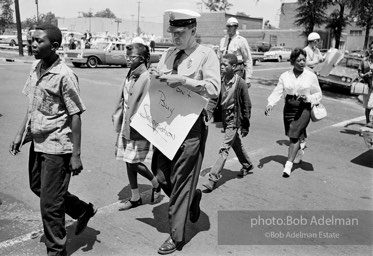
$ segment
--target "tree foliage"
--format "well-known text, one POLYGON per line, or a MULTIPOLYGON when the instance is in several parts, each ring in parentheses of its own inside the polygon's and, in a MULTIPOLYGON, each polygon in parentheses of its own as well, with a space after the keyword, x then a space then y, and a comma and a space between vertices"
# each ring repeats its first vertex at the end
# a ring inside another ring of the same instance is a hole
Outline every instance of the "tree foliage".
POLYGON ((295 21, 295 25, 299 26, 304 28, 303 33, 306 37, 309 33, 313 32, 315 26, 320 26, 327 21, 327 16, 325 12, 328 6, 329 0, 298 0, 298 6, 296 10, 297 14, 295 16, 296 20, 295 21))
POLYGON ((110 18, 115 19, 116 17, 116 16, 109 8, 105 8, 107 9, 100 11, 95 14, 95 17, 97 17, 110 18))
POLYGON ((204 4, 210 11, 215 12, 224 11, 224 12, 230 9, 233 5, 226 0, 206 0, 208 1, 203 0, 202 1, 204 4))
POLYGON ((335 48, 339 48, 340 44, 340 40, 342 35, 342 33, 345 28, 349 23, 349 15, 345 13, 346 8, 350 7, 353 0, 331 0, 331 4, 339 7, 339 9, 335 9, 327 19, 326 24, 326 28, 330 28, 331 30, 332 35, 335 39, 335 48))
POLYGON ((351 16, 358 26, 365 28, 365 35, 364 44, 363 48, 366 49, 368 45, 369 35, 370 37, 370 31, 373 27, 373 1, 371 0, 350 0, 352 1, 351 8, 351 16))
POLYGON ((13 0, 4 0, 0 3, 2 4, 1 9, 0 23, 0 27, 2 27, 4 28, 14 23, 13 18, 13 14, 14 10, 10 7, 13 5, 13 0))

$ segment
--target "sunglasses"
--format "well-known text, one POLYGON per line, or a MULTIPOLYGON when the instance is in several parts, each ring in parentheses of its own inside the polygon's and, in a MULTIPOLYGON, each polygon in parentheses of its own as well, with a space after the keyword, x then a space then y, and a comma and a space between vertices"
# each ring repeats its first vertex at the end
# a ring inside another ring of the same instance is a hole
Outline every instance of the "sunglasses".
POLYGON ((238 26, 235 25, 226 25, 227 28, 236 27, 238 26))

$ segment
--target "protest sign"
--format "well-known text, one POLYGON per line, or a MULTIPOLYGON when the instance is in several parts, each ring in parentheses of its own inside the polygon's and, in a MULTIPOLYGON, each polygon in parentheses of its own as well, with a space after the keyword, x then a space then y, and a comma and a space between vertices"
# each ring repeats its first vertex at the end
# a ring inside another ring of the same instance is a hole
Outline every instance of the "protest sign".
POLYGON ((334 48, 331 48, 327 53, 325 57, 325 61, 322 64, 322 66, 320 70, 320 76, 328 76, 333 68, 343 57, 343 53, 340 51, 334 48))
POLYGON ((151 76, 151 85, 149 91, 140 105, 136 113, 132 118, 131 125, 136 130, 162 152, 166 156, 171 160, 174 156, 207 103, 207 99, 181 86, 174 88, 169 87, 166 83, 161 81, 153 76, 151 76))

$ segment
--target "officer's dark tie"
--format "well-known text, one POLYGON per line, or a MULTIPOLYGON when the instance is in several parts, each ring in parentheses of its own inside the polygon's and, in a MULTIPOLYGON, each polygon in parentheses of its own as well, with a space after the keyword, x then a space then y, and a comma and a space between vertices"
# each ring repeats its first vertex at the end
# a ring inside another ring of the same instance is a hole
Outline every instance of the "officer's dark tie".
POLYGON ((229 38, 228 41, 226 48, 225 54, 229 53, 228 52, 228 50, 231 40, 231 38, 229 38))
POLYGON ((182 60, 182 56, 185 52, 184 50, 180 50, 176 55, 173 66, 172 74, 177 74, 177 69, 182 60))

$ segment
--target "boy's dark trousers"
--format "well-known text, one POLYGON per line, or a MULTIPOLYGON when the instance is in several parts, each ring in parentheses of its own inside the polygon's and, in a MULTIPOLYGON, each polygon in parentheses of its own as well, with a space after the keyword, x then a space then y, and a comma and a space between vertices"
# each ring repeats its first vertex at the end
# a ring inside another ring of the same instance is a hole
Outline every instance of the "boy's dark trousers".
POLYGON ((68 189, 71 173, 69 169, 69 165, 71 154, 52 155, 34 151, 33 142, 30 146, 29 165, 29 176, 30 188, 36 195, 40 197, 40 207, 48 255, 66 255, 66 241, 65 218, 65 213, 74 219, 76 219, 85 213, 88 204, 82 201, 77 197, 69 193, 68 189))
POLYGON ((236 155, 243 168, 249 168, 252 163, 245 149, 240 136, 238 128, 230 126, 226 127, 225 128, 224 141, 219 151, 219 157, 210 171, 209 178, 213 181, 217 182, 221 177, 221 173, 226 161, 228 157, 230 148, 234 148, 233 149, 236 155))

